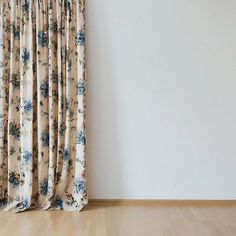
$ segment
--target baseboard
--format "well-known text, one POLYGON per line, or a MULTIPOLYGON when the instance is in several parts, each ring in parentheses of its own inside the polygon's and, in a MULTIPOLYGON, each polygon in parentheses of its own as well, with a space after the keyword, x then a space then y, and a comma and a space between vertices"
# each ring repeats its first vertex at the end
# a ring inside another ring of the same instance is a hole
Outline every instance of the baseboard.
POLYGON ((172 200, 166 199, 168 200, 158 199, 89 199, 89 203, 91 204, 95 204, 118 205, 118 206, 123 205, 163 205, 168 206, 168 205, 172 206, 177 205, 194 205, 198 206, 201 205, 205 205, 230 206, 236 206, 236 200, 191 200, 187 199, 175 200, 170 199, 172 200))

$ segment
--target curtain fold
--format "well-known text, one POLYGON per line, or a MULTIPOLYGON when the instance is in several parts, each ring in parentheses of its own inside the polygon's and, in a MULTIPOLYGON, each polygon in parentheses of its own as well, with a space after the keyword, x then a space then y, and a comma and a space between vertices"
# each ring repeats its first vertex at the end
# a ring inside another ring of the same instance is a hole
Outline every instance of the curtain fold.
POLYGON ((87 204, 86 164, 85 157, 86 146, 85 125, 86 109, 85 42, 85 5, 84 0, 0 0, 0 7, 0 206, 15 212, 23 211, 29 208, 56 209, 61 209, 79 211, 87 204))

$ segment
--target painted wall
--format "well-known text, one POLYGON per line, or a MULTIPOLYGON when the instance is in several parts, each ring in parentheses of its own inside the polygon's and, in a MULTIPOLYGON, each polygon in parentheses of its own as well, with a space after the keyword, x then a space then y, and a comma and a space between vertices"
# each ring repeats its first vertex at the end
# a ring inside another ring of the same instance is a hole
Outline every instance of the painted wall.
POLYGON ((87 54, 89 87, 88 102, 88 157, 90 198, 175 199, 236 199, 236 0, 118 0, 87 0, 87 54))

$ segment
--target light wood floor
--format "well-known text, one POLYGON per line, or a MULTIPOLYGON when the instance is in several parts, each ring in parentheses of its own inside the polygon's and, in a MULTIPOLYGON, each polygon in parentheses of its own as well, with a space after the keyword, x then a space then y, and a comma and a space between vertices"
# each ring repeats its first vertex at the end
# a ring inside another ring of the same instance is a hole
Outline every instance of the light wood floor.
POLYGON ((0 236, 11 236, 15 235, 20 236, 32 236, 36 235, 51 236, 72 236, 76 235, 81 236, 153 236, 218 236, 236 236, 236 202, 220 203, 221 202, 210 203, 204 202, 200 203, 194 202, 193 203, 163 202, 158 203, 152 202, 129 202, 111 202, 107 203, 103 202, 93 202, 80 213, 60 211, 29 211, 16 214, 0 211, 0 236))

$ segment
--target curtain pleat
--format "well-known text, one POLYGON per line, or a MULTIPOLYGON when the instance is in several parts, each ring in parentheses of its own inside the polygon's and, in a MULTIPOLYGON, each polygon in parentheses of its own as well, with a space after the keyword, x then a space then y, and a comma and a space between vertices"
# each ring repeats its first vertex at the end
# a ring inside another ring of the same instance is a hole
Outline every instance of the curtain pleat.
MULTIPOLYGON (((8 132, 9 128, 8 124, 12 124, 11 120, 8 119, 9 101, 9 85, 10 77, 9 79, 10 72, 9 67, 10 69, 10 56, 8 52, 9 50, 8 44, 9 44, 10 32, 9 28, 11 22, 6 20, 10 18, 8 9, 6 9, 6 4, 4 0, 0 6, 0 32, 2 32, 0 35, 0 95, 0 167, 1 165, 0 172, 0 205, 1 207, 7 204, 8 200, 11 196, 13 191, 8 190, 9 181, 8 180, 8 149, 10 141, 8 138, 8 132)), ((13 85, 18 87, 19 83, 18 73, 14 79, 13 85)))
POLYGON ((85 125, 86 107, 85 103, 86 91, 84 32, 85 26, 84 18, 85 12, 84 0, 1 0, 0 5, 0 205, 7 210, 18 212, 31 208, 77 210, 81 210, 87 203, 86 169, 85 154, 86 148, 85 125))

